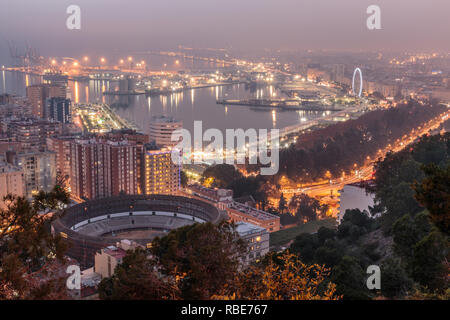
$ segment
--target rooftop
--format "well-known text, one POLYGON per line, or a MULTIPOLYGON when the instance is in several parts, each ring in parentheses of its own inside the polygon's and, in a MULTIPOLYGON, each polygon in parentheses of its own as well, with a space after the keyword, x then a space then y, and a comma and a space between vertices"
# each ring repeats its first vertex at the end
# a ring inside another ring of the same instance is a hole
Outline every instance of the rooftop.
POLYGON ((270 220, 277 219, 278 217, 261 210, 251 207, 241 203, 235 201, 231 201, 229 204, 229 208, 251 216, 257 219, 262 220, 270 220))
POLYGON ((268 231, 266 229, 249 223, 243 222, 239 222, 237 223, 236 224, 236 231, 241 237, 244 236, 257 233, 268 231))
POLYGON ((109 246, 104 249, 103 248, 103 252, 117 259, 121 259, 122 258, 126 255, 126 251, 124 249, 116 247, 117 246, 109 246))
POLYGON ((176 120, 172 117, 166 116, 154 116, 153 118, 152 116, 151 122, 156 123, 181 123, 181 121, 176 120))
POLYGON ((0 173, 6 173, 17 172, 21 171, 21 169, 12 165, 8 163, 2 162, 0 162, 0 173))
POLYGON ((188 186, 188 187, 191 191, 199 193, 207 197, 212 198, 216 201, 220 201, 224 197, 232 197, 232 194, 233 196, 232 190, 226 189, 214 189, 205 187, 200 184, 193 184, 188 186))

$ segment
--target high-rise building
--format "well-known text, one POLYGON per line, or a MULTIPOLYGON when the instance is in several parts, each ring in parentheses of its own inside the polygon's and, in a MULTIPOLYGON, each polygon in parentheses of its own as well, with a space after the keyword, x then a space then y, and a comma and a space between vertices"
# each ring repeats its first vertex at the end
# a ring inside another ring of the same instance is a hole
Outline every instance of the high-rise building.
POLYGON ((135 130, 129 129, 121 129, 119 130, 114 130, 110 131, 110 132, 97 134, 97 136, 110 140, 123 140, 125 139, 129 141, 134 141, 137 143, 135 144, 140 144, 144 145, 149 143, 149 137, 148 135, 137 132, 135 130))
POLYGON ((0 209, 5 209, 6 205, 3 200, 6 195, 10 194, 18 196, 24 196, 24 182, 23 171, 19 168, 11 165, 11 164, 2 162, 0 165, 0 209))
POLYGON ((118 141, 102 140, 93 138, 86 140, 76 140, 71 142, 70 151, 70 187, 73 196, 82 199, 93 199, 106 197, 122 193, 131 194, 138 194, 137 166, 136 153, 137 148, 135 144, 126 140, 118 141))
POLYGON ((332 68, 332 75, 331 80, 335 81, 336 82, 342 82, 344 78, 345 74, 345 65, 343 64, 334 64, 332 68))
POLYGON ((62 124, 56 121, 37 119, 22 119, 20 120, 13 120, 6 123, 8 134, 21 144, 23 150, 46 150, 46 139, 61 134, 62 130, 62 124))
POLYGON ((32 113, 36 116, 42 118, 46 118, 45 110, 45 106, 47 98, 57 97, 66 98, 67 94, 67 89, 65 85, 59 84, 35 84, 27 87, 26 92, 28 100, 32 106, 32 113))
POLYGON ((180 181, 181 161, 173 162, 172 159, 172 151, 168 149, 148 149, 145 153, 145 194, 174 194, 178 192, 180 188, 180 181))
POLYGON ((0 118, 10 118, 8 117, 15 118, 30 117, 32 116, 31 111, 31 106, 25 103, 23 104, 1 104, 0 102, 0 118))
POLYGON ((177 121, 170 117, 161 116, 157 116, 152 118, 150 125, 149 136, 150 142, 154 142, 157 146, 164 147, 170 147, 175 146, 178 142, 171 140, 172 133, 176 130, 182 128, 183 124, 181 121, 177 121))
POLYGON ((1 94, 0 97, 0 105, 7 104, 13 104, 14 96, 9 94, 1 94))
POLYGON ((41 190, 49 191, 54 187, 56 180, 56 176, 55 153, 48 151, 45 152, 36 151, 32 152, 22 153, 17 154, 12 157, 12 163, 23 170, 25 185, 25 195, 30 198, 37 192, 41 190))
POLYGON ((145 169, 144 159, 145 145, 149 143, 149 136, 135 131, 131 129, 123 129, 119 130, 113 130, 107 133, 103 134, 97 134, 105 139, 116 141, 126 140, 136 145, 136 159, 137 175, 138 187, 137 194, 143 194, 145 190, 145 179, 144 175, 145 169))
POLYGON ((51 98, 47 98, 46 101, 45 115, 46 119, 56 120, 62 123, 71 123, 72 118, 71 115, 71 100, 66 98, 58 97, 53 97, 51 98))
POLYGON ((58 175, 67 180, 70 176, 70 152, 71 148, 70 146, 71 142, 75 140, 78 137, 70 136, 60 136, 56 137, 51 137, 47 138, 47 147, 49 151, 55 152, 56 158, 56 170, 58 175))
POLYGON ((109 141, 108 144, 110 149, 111 159, 111 179, 112 187, 111 185, 112 195, 119 195, 120 193, 133 194, 138 194, 138 179, 137 156, 137 149, 135 145, 130 143, 126 140, 122 141, 109 141))

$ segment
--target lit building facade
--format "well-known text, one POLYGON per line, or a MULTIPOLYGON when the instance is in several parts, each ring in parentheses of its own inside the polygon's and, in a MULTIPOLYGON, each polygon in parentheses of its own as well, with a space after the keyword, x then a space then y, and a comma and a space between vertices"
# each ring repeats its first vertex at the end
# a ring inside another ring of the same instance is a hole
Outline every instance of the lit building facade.
POLYGON ((145 191, 145 166, 144 161, 145 145, 149 143, 149 136, 135 131, 131 129, 122 129, 120 130, 113 130, 107 133, 98 134, 97 136, 101 137, 105 139, 116 141, 126 140, 136 146, 136 163, 137 173, 138 187, 137 194, 143 194, 145 191))
POLYGON ((246 223, 266 229, 269 233, 279 231, 280 229, 280 217, 255 208, 245 204, 233 200, 233 194, 232 190, 222 189, 213 189, 204 187, 198 184, 190 185, 183 191, 187 196, 201 199, 214 205, 219 209, 225 211, 230 221, 237 223, 246 223))
POLYGON ((180 162, 176 163, 172 162, 172 151, 165 149, 159 149, 155 150, 146 150, 144 159, 145 167, 145 194, 174 194, 178 192, 180 188, 180 176, 181 166, 180 162))
POLYGON ((56 168, 57 174, 61 176, 62 178, 69 179, 70 175, 70 150, 71 150, 70 146, 71 142, 77 138, 75 137, 69 137, 60 136, 58 137, 51 137, 47 138, 47 147, 49 151, 53 151, 56 156, 56 168))
POLYGON ((244 222, 237 222, 236 225, 236 231, 240 237, 242 239, 246 242, 247 246, 247 252, 241 256, 241 262, 244 264, 248 264, 252 262, 260 260, 265 255, 269 252, 269 241, 270 237, 269 233, 265 228, 248 223, 244 222))
POLYGON ((6 123, 7 131, 10 136, 14 138, 16 142, 20 143, 23 150, 28 151, 42 151, 46 149, 47 139, 49 137, 60 135, 62 131, 62 124, 56 121, 45 120, 41 119, 25 119, 21 120, 13 120, 6 123))
POLYGON ((157 146, 164 147, 171 147, 175 146, 178 142, 177 141, 173 142, 171 138, 173 132, 178 129, 181 129, 183 125, 181 121, 177 121, 169 117, 160 116, 158 117, 153 117, 150 123, 149 136, 150 142, 154 142, 157 146))
POLYGON ((56 156, 54 152, 47 151, 43 152, 37 151, 33 151, 35 152, 20 153, 14 156, 14 164, 23 170, 25 190, 25 195, 30 198, 39 191, 49 191, 54 187, 56 180, 56 156))
POLYGON ((24 190, 24 180, 23 173, 22 169, 14 166, 8 163, 0 163, 0 209, 4 209, 6 206, 3 199, 6 195, 11 194, 18 196, 24 196, 25 191, 24 190))
POLYGON ((130 143, 126 140, 118 141, 99 140, 98 139, 78 140, 71 142, 70 149, 70 187, 73 196, 80 199, 92 199, 108 197, 122 193, 131 194, 137 194, 138 190, 136 145, 130 143))
POLYGON ((62 123, 72 123, 71 108, 71 100, 66 98, 58 97, 54 97, 46 99, 45 118, 61 122, 62 123))
POLYGON ((32 112, 34 116, 41 118, 45 118, 45 111, 46 99, 54 97, 66 98, 67 94, 67 89, 65 85, 55 84, 35 84, 27 87, 26 92, 27 98, 32 107, 32 112))

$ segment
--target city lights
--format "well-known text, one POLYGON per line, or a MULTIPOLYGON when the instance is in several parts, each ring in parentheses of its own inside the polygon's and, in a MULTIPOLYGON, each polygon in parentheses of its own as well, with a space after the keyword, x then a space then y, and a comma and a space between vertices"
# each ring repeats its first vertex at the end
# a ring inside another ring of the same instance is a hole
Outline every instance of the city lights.
MULTIPOLYGON (((450 205, 450 82, 449 1, 400 0, 365 3, 358 1, 224 1, 131 1, 83 1, 51 3, 45 0, 37 2, 11 1, 1 5, 0 75, 0 300, 175 300, 169 304, 135 304, 123 308, 129 316, 157 309, 168 319, 210 318, 261 319, 289 318, 311 307, 314 318, 330 308, 332 319, 343 305, 330 300, 361 301, 373 300, 376 313, 384 301, 449 300, 448 209, 450 205), (322 300, 310 306, 304 300, 322 300), (290 300, 280 305, 271 300, 290 300)), ((82 317, 96 317, 81 306, 82 317)), ((46 313, 66 316, 50 306, 46 313)), ((366 314, 353 310, 361 318, 366 314)))

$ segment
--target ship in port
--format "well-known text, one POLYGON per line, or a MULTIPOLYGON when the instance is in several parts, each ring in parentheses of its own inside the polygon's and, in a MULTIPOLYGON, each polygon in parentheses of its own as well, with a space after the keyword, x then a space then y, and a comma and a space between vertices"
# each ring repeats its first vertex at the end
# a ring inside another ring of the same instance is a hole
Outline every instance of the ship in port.
POLYGON ((45 82, 58 83, 67 83, 68 81, 68 76, 65 74, 58 72, 49 72, 43 74, 43 79, 45 82))
POLYGON ((235 105, 256 107, 265 108, 287 110, 295 110, 318 111, 323 111, 327 110, 336 111, 342 110, 331 105, 324 105, 318 101, 304 101, 297 99, 234 99, 219 99, 215 101, 217 104, 230 105, 235 105))

